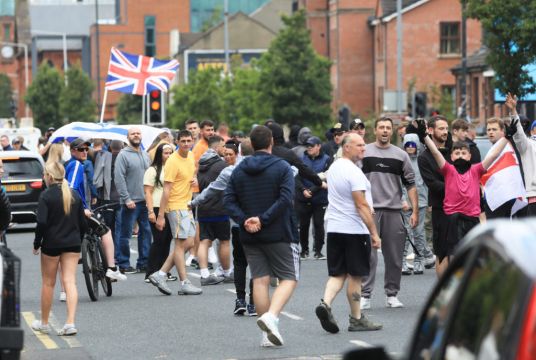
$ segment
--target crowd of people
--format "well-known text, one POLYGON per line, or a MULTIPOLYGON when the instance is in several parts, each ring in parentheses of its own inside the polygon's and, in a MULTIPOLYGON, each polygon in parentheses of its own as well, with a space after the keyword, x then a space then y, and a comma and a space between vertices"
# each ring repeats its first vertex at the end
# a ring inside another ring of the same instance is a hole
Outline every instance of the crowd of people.
POLYGON ((280 346, 285 342, 279 330, 279 314, 291 297, 300 277, 300 262, 310 259, 327 260, 328 277, 323 296, 315 311, 323 329, 331 333, 340 331, 331 309, 332 302, 347 282, 347 297, 350 310, 348 331, 374 331, 383 328, 366 317, 374 291, 379 248, 385 263, 384 285, 385 305, 389 308, 405 307, 399 298, 402 275, 419 275, 432 268, 441 276, 461 239, 477 224, 491 218, 536 215, 536 121, 532 123, 527 136, 516 112, 517 98, 509 94, 505 104, 511 115, 509 119, 492 118, 487 120, 486 129, 492 147, 488 154, 480 154, 470 136, 471 125, 464 120, 449 121, 440 115, 403 123, 397 128, 390 117, 380 117, 368 129, 359 118, 347 125, 338 123, 325 134, 328 140, 324 143, 307 128, 293 127, 289 141, 285 139, 283 127, 272 120, 254 127, 247 137, 241 132, 232 132, 223 124, 216 130, 213 121, 187 120, 184 129, 174 132, 165 128, 149 149, 142 149, 142 131, 134 126, 128 130, 128 142, 78 139, 69 143, 70 159, 64 161, 62 144, 44 144, 42 154, 46 157, 45 180, 48 187, 40 198, 34 253, 41 253, 43 278, 42 316, 33 326, 35 331, 50 332, 48 321, 56 275, 59 267, 68 308, 68 318, 61 335, 76 335, 74 321, 77 297, 74 281, 81 236, 91 222, 93 207, 118 203, 113 212, 107 212, 100 232, 109 268, 105 274, 115 281, 125 281, 127 274, 140 273, 163 294, 172 295, 170 282, 178 280, 178 295, 201 295, 205 286, 234 283, 237 292, 233 314, 255 316, 263 335, 261 347, 280 346), (517 207, 515 197, 498 204, 494 194, 485 185, 490 176, 499 177, 501 159, 513 155, 517 175, 524 187, 523 207, 517 207), (192 265, 200 270, 200 287, 190 282, 186 269, 192 265), (133 233, 137 234, 138 256, 134 265, 130 258, 130 243, 133 233), (431 245, 427 240, 425 223, 431 218, 431 245), (365 144, 366 131, 373 131, 375 141, 365 144), (248 266, 251 279, 247 296, 246 282, 248 266), (413 263, 406 261, 410 251, 414 254, 413 263), (269 287, 277 285, 270 299, 269 287), (401 145, 391 143, 398 135, 401 145), (309 253, 312 218, 312 247, 309 253), (175 266, 178 278, 170 273, 175 266))

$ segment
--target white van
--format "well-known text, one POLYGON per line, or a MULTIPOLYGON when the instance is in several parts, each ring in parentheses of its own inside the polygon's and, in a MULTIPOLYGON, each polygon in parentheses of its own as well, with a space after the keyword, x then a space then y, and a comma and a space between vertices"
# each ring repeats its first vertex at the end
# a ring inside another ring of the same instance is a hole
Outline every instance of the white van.
POLYGON ((18 136, 23 136, 24 140, 23 146, 33 152, 38 152, 38 143, 41 136, 41 131, 39 128, 31 127, 26 127, 22 128, 0 128, 0 136, 5 135, 9 136, 10 144, 14 138, 18 136))

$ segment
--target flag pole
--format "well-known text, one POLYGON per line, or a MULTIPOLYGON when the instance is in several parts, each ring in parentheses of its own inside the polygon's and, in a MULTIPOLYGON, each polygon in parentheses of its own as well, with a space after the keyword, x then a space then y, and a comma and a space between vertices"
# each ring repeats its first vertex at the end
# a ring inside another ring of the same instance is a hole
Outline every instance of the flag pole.
POLYGON ((105 89, 103 98, 102 109, 101 107, 100 123, 103 123, 104 117, 104 113, 106 102, 108 89, 106 87, 105 89))
POLYGON ((145 109, 146 103, 146 95, 142 95, 142 116, 141 123, 142 125, 145 124, 146 116, 146 107, 145 109))

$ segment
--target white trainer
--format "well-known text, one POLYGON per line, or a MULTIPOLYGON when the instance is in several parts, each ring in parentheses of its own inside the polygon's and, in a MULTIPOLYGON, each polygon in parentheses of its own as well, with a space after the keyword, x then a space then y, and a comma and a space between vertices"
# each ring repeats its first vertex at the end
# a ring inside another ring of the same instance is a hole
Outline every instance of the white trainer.
POLYGON ((62 291, 60 293, 59 300, 62 302, 66 302, 66 292, 62 291))
POLYGON ((267 333, 263 331, 262 334, 262 338, 260 346, 264 348, 269 348, 277 346, 271 342, 268 338, 267 333))
POLYGON ((278 320, 270 312, 266 312, 257 320, 257 324, 262 331, 266 333, 268 340, 277 346, 282 346, 284 343, 283 339, 278 329, 278 320))
POLYGON ((360 309, 362 310, 366 310, 371 309, 371 299, 369 298, 361 297, 360 304, 360 309))
POLYGON ((114 272, 112 269, 108 268, 106 272, 106 277, 119 281, 123 281, 127 280, 127 276, 121 273, 118 268, 114 272))
POLYGON ((396 296, 388 296, 386 300, 386 307, 391 308, 400 308, 404 307, 403 302, 402 304, 396 296))

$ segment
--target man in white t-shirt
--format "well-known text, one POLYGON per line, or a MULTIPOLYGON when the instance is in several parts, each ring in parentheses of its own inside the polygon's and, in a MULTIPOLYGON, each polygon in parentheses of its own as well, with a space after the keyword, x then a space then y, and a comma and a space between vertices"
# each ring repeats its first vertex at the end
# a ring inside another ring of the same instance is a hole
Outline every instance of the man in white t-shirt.
POLYGON ((369 259, 371 247, 380 248, 381 242, 372 215, 372 199, 370 183, 362 171, 354 164, 364 157, 365 143, 362 137, 354 133, 350 133, 345 136, 341 142, 342 156, 331 165, 327 176, 329 204, 327 210, 327 261, 329 277, 325 288, 324 297, 316 308, 316 314, 320 321, 323 329, 331 333, 337 333, 339 328, 331 312, 331 305, 334 299, 343 287, 346 279, 348 279, 347 294, 351 313, 349 319, 348 331, 369 331, 382 329, 382 325, 371 323, 361 312, 360 307, 362 278, 368 276, 370 270, 369 259))

